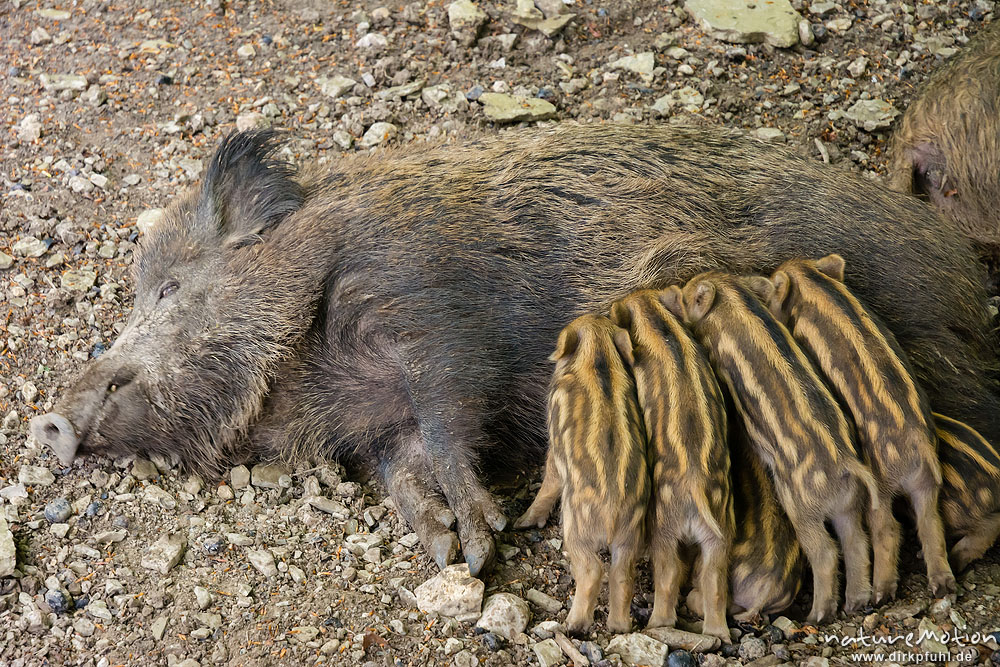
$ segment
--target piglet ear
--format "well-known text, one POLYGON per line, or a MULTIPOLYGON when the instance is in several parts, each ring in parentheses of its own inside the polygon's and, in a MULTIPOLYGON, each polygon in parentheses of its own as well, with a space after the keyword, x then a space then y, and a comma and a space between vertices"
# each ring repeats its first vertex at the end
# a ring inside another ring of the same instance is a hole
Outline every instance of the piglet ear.
POLYGON ((686 321, 686 316, 682 289, 676 285, 672 285, 660 293, 659 299, 663 306, 682 322, 686 321))
POLYGON ((689 298, 685 298, 684 303, 684 311, 688 318, 687 322, 695 323, 701 320, 712 309, 716 295, 716 288, 711 282, 705 281, 699 281, 695 286, 689 298))
POLYGON ((279 145, 276 132, 269 130, 259 130, 231 134, 225 138, 213 156, 205 177, 199 202, 199 218, 211 221, 215 224, 223 246, 240 247, 260 242, 265 234, 289 215, 300 208, 304 200, 303 188, 294 180, 295 170, 289 165, 273 157, 279 145))
POLYGON ((769 305, 775 294, 775 285, 768 278, 761 276, 752 276, 746 279, 746 285, 763 303, 769 305))
POLYGON ((622 357, 628 366, 633 366, 635 362, 633 346, 629 333, 625 329, 616 327, 615 331, 613 335, 614 342, 622 357))
POLYGON ((631 312, 623 302, 619 301, 612 304, 610 314, 611 321, 617 326, 627 330, 631 328, 631 312))
POLYGON ((790 290, 790 279, 788 275, 785 271, 779 270, 772 275, 771 280, 774 290, 772 302, 775 307, 779 308, 783 307, 788 297, 790 290))
POLYGON ((845 261, 842 256, 835 254, 831 254, 819 259, 816 263, 816 268, 823 273, 843 283, 845 274, 845 261))
POLYGON ((576 326, 570 324, 561 331, 557 340, 556 348, 552 355, 549 357, 550 361, 557 361, 573 353, 576 349, 579 343, 579 335, 576 326))

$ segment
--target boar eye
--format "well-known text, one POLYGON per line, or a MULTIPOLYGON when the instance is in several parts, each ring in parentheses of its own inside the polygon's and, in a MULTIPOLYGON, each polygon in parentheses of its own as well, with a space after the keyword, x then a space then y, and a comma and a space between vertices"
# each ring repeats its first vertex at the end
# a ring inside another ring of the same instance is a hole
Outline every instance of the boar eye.
POLYGON ((179 284, 175 281, 169 281, 163 285, 160 290, 159 299, 162 299, 168 297, 177 291, 179 284))

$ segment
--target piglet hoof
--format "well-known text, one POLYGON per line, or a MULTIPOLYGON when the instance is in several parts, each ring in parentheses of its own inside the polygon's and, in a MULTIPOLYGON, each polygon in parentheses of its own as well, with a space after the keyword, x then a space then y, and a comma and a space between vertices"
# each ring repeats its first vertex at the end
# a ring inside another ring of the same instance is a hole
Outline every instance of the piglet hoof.
POLYGON ((630 619, 622 620, 613 620, 609 619, 607 625, 607 630, 613 634, 625 634, 631 632, 632 626, 630 619))
POLYGON ((734 620, 742 624, 747 624, 755 628, 761 626, 763 619, 760 610, 752 609, 740 612, 733 615, 734 620))
POLYGON ((970 546, 968 537, 964 537, 956 543, 949 553, 949 559, 954 572, 962 572, 973 562, 982 556, 984 552, 980 549, 976 548, 970 546))
POLYGON ((844 613, 850 615, 856 613, 868 607, 871 601, 871 593, 853 596, 848 596, 844 603, 844 613))
POLYGON ((807 620, 810 624, 818 626, 833 620, 836 614, 836 600, 832 600, 824 604, 815 602, 807 620))
POLYGON ((728 626, 723 626, 719 627, 705 627, 702 632, 702 634, 719 638, 723 644, 730 644, 733 642, 731 633, 728 626))
POLYGON ((593 623, 592 619, 588 619, 572 620, 568 618, 566 624, 566 634, 576 638, 584 638, 588 636, 591 627, 593 623))
POLYGON ((929 587, 931 594, 935 597, 940 598, 952 593, 956 593, 956 582, 955 578, 951 572, 942 572, 930 576, 929 583, 929 587))
POLYGON ((897 591, 897 582, 893 582, 876 586, 873 592, 872 602, 874 606, 879 606, 895 599, 897 591))
POLYGON ((529 528, 542 528, 546 525, 549 515, 535 512, 530 508, 516 520, 513 526, 515 530, 521 530, 529 528))

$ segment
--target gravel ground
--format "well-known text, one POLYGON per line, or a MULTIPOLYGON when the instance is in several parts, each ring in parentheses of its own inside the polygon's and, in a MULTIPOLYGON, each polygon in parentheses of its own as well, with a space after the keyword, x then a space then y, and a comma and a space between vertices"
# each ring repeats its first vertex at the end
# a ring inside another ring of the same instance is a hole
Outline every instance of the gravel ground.
MULTIPOLYGON (((566 642, 559 633, 571 588, 557 528, 501 536, 501 562, 484 584, 451 572, 448 615, 468 613, 466 622, 424 610, 442 593, 432 565, 379 487, 320 461, 291 470, 237 467, 222 481, 186 476, 169 461, 85 459, 66 469, 26 437, 28 418, 47 408, 87 361, 111 345, 130 308, 130 255, 150 212, 197 179, 214 144, 230 129, 266 124, 291 130, 289 158, 335 160, 343 151, 378 150, 379 144, 452 140, 501 131, 503 93, 536 100, 516 110, 542 122, 703 123, 741 128, 765 141, 786 142, 816 158, 879 177, 888 128, 925 76, 992 18, 993 3, 795 2, 809 47, 726 44, 706 34, 679 4, 646 0, 537 0, 549 23, 509 2, 481 1, 469 20, 440 0, 421 3, 328 1, 196 2, 82 0, 55 4, 2 0, 0 15, 2 162, 0 173, 0 510, 17 544, 17 572, 0 580, 0 665, 301 665, 560 664, 580 649, 592 664, 662 663, 666 645, 639 634, 612 639, 599 627, 588 643, 566 642), (496 595, 480 624, 474 628, 481 598, 496 595)), ((899 602, 819 629, 800 627, 809 595, 770 626, 740 628, 732 648, 696 657, 674 649, 668 664, 834 664, 850 662, 853 649, 822 644, 824 632, 849 637, 925 630, 991 632, 1000 628, 1000 566, 995 549, 961 578, 957 598, 929 600, 917 554, 905 553, 899 602)), ((889 648, 865 649, 902 664, 957 645, 924 642, 911 652, 902 638, 889 648)), ((529 489, 499 489, 511 516, 527 506, 529 489)), ((994 639, 979 641, 967 658, 1000 663, 994 639)), ((648 615, 649 599, 636 599, 636 616, 648 615)), ((678 647, 687 638, 659 637, 678 647)), ((647 571, 640 590, 650 591, 647 571)))

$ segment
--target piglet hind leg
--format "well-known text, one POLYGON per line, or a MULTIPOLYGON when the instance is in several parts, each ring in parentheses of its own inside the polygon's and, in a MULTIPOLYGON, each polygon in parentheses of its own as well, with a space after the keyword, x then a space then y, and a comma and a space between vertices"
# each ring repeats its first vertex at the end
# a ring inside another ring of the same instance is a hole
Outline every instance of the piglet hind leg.
POLYGON ((726 612, 728 604, 728 549, 725 540, 712 538, 702 542, 701 549, 699 575, 699 586, 703 593, 703 634, 717 637, 728 645, 732 640, 726 620, 726 612))
POLYGON ((866 607, 870 603, 872 590, 869 548, 869 540, 863 528, 860 511, 849 511, 833 517, 833 524, 843 550, 845 566, 846 589, 844 607, 844 611, 849 614, 856 612, 866 607))
MULTIPOLYGON (((680 557, 678 540, 663 536, 659 536, 653 539, 651 556, 654 582, 654 607, 646 627, 673 627, 677 621, 676 609, 681 585, 685 572, 685 568, 680 557)), ((699 592, 703 598, 705 591, 699 592)))
POLYGON ((940 597, 956 591, 956 581, 948 561, 947 550, 943 524, 938 508, 938 487, 929 472, 920 479, 909 484, 907 490, 915 512, 918 535, 920 540, 927 569, 928 587, 933 596, 940 597))
POLYGON ((813 602, 811 610, 807 618, 809 622, 817 625, 830 620, 835 616, 837 608, 838 569, 838 551, 835 543, 828 533, 823 522, 802 517, 800 513, 794 511, 794 505, 786 505, 786 511, 792 509, 788 514, 802 549, 813 571, 813 602))
POLYGON ((522 529, 532 527, 540 528, 545 526, 555 505, 560 498, 562 487, 562 482, 554 461, 554 454, 550 448, 546 461, 545 470, 541 487, 531 505, 517 520, 514 525, 514 529, 522 529))
POLYGON ((572 533, 567 532, 566 545, 575 586, 573 602, 566 620, 567 633, 576 636, 584 636, 593 624, 594 613, 600 589, 603 568, 600 560, 596 554, 585 548, 574 539, 572 533))
POLYGON ((607 626, 609 631, 616 633, 628 633, 631 629, 631 604, 634 592, 636 575, 636 569, 640 555, 641 545, 639 541, 625 545, 618 545, 612 548, 609 576, 609 609, 607 626))
POLYGON ((873 569, 873 602, 877 605, 887 602, 895 597, 898 583, 898 556, 901 544, 901 527, 892 514, 892 497, 884 493, 880 498, 879 506, 868 510, 868 521, 871 532, 874 558, 873 569))
POLYGON ((1000 512, 985 516, 976 527, 974 532, 970 532, 957 541, 949 553, 954 570, 960 572, 974 561, 982 557, 985 553, 997 540, 1000 535, 1000 512))

